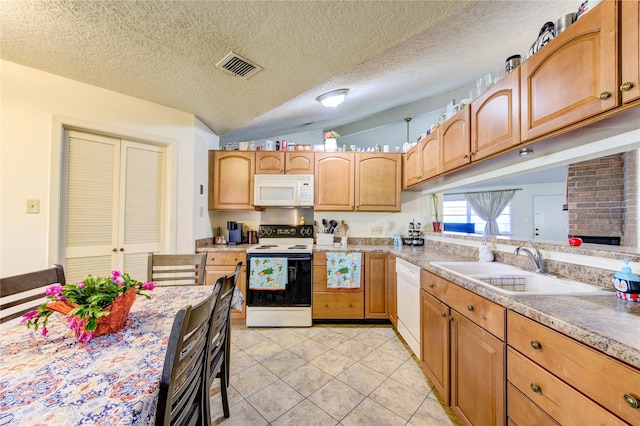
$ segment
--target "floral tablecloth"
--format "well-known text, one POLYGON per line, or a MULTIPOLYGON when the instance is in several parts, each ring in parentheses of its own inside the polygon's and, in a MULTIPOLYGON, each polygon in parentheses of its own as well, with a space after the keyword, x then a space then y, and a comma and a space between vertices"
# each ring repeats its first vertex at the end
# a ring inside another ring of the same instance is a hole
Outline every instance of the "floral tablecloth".
POLYGON ((63 316, 55 314, 50 317, 48 337, 44 337, 23 325, 0 331, 0 425, 149 425, 154 423, 159 384, 169 336, 175 314, 181 307, 201 301, 212 291, 213 286, 158 287, 151 293, 152 299, 138 296, 133 306, 125 329, 113 334, 96 337, 86 345, 77 343, 63 316))

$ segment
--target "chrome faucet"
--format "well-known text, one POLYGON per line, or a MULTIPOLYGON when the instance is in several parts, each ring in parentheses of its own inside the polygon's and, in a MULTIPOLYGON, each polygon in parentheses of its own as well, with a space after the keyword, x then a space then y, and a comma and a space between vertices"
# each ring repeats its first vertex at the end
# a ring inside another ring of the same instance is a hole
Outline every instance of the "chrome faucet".
POLYGON ((533 241, 529 241, 529 242, 535 250, 535 254, 532 253, 532 251, 522 246, 518 246, 515 250, 514 253, 516 256, 523 252, 529 257, 532 262, 534 266, 534 271, 538 273, 544 273, 544 258, 537 246, 533 241))

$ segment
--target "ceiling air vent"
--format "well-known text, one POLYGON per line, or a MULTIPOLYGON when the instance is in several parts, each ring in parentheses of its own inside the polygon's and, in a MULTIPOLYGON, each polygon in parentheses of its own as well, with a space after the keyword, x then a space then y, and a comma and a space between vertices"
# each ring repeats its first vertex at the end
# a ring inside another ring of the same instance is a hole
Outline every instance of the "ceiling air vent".
POLYGON ((247 79, 263 69, 262 68, 233 52, 230 52, 221 60, 216 64, 216 67, 221 68, 231 73, 244 79, 247 79))

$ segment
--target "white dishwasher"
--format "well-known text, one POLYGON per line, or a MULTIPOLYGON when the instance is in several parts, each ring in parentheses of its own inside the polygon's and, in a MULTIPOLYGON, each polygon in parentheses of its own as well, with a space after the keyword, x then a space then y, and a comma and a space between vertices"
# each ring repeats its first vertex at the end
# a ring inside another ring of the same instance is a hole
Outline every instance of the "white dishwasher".
POLYGON ((398 323, 397 327, 398 331, 413 351, 416 356, 420 359, 420 268, 397 257, 396 264, 397 292, 397 309, 398 323))

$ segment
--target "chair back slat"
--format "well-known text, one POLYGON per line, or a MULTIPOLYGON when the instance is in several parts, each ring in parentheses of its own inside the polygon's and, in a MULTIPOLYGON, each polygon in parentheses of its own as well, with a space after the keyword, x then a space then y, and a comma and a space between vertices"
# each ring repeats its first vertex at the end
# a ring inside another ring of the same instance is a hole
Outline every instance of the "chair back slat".
POLYGON ((205 280, 206 260, 206 253, 190 254, 158 254, 150 253, 148 259, 148 272, 147 280, 156 282, 158 286, 177 285, 204 285, 205 280))
POLYGON ((47 300, 44 296, 46 287, 53 284, 65 284, 64 268, 60 265, 56 265, 46 269, 0 279, 0 329, 4 329, 20 323, 22 315, 27 312, 36 308, 47 300))
POLYGON ((210 321, 218 295, 219 286, 215 286, 210 296, 204 301, 194 307, 188 306, 179 310, 175 317, 170 336, 164 363, 160 386, 156 417, 156 425, 175 425, 200 424, 204 421, 202 401, 202 385, 204 370, 206 363, 206 351, 210 321))
POLYGON ((207 343, 206 355, 207 357, 203 382, 203 397, 204 414, 207 425, 211 425, 211 417, 209 395, 209 390, 215 378, 220 376, 221 380, 220 385, 224 416, 229 418, 229 410, 227 392, 230 364, 230 318, 231 304, 236 285, 242 266, 240 261, 232 275, 219 278, 216 284, 220 286, 217 301, 210 322, 209 337, 207 343))

